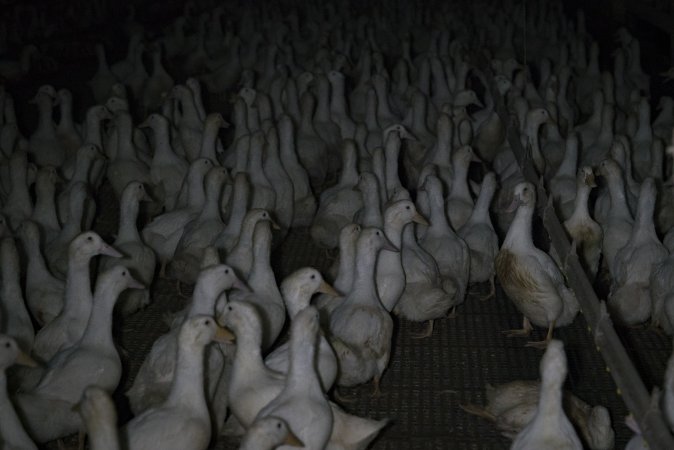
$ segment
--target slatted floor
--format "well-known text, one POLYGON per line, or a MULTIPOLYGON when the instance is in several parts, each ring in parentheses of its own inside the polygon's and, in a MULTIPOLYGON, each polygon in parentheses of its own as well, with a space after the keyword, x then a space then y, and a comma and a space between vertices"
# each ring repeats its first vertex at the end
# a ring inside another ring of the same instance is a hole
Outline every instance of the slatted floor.
MULTIPOLYGON (((537 379, 541 351, 524 347, 525 338, 504 338, 500 330, 516 328, 521 324, 521 316, 498 288, 497 297, 484 301, 478 298, 488 290, 486 285, 472 287, 468 300, 459 309, 457 318, 437 321, 433 335, 429 338, 418 340, 411 337, 423 325, 396 320, 392 359, 382 381, 382 395, 376 398, 371 396, 371 384, 340 391, 341 395, 354 401, 343 406, 349 412, 378 419, 389 418, 392 422, 372 445, 372 449, 506 449, 510 444, 487 421, 467 414, 458 407, 462 403, 483 403, 485 383, 497 384, 519 379, 537 379)), ((572 325, 555 331, 555 336, 564 341, 570 368, 566 387, 590 404, 602 404, 610 410, 616 433, 616 448, 623 448, 631 434, 622 421, 627 411, 616 391, 615 386, 589 336, 584 319, 580 315, 572 325)), ((129 418, 122 391, 129 386, 153 340, 168 329, 162 319, 166 312, 180 309, 186 301, 176 294, 175 283, 165 280, 157 280, 153 288, 153 303, 145 310, 117 323, 116 335, 125 352, 125 377, 116 397, 122 423, 129 418)), ((633 356, 648 387, 660 383, 671 348, 670 339, 647 328, 620 330, 626 346, 633 356)), ((297 268, 310 265, 325 273, 332 262, 326 253, 313 245, 306 230, 294 230, 272 255, 272 262, 278 281, 297 268)), ((115 212, 104 210, 97 227, 114 230, 115 212)), ((221 437, 215 449, 236 449, 237 439, 221 437)), ((544 338, 544 330, 536 330, 533 339, 544 338)), ((74 438, 66 441, 68 448, 75 448, 74 438)))

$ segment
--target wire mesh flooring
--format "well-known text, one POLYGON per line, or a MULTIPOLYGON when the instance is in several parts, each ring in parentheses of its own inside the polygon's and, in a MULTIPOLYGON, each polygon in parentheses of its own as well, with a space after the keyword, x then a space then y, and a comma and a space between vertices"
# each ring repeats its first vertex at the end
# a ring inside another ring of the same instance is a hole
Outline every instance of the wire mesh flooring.
MULTIPOLYGON (((382 396, 372 397, 372 384, 340 390, 340 396, 353 400, 342 405, 350 413, 376 419, 389 418, 391 422, 372 445, 372 449, 508 449, 509 443, 488 421, 467 414, 458 406, 463 403, 485 404, 485 383, 498 384, 518 379, 537 379, 541 351, 524 347, 526 338, 505 338, 500 331, 519 327, 522 317, 498 287, 496 297, 486 300, 479 299, 489 290, 487 284, 472 287, 465 303, 459 307, 455 318, 436 320, 432 336, 424 339, 411 338, 425 325, 396 319, 392 357, 381 384, 382 396)), ((602 404, 610 410, 616 435, 616 448, 622 448, 632 435, 622 421, 628 413, 580 315, 571 326, 555 330, 555 337, 564 341, 569 365, 566 387, 591 405, 602 404)), ((153 301, 147 309, 116 323, 115 335, 122 349, 125 371, 116 396, 121 425, 130 418, 123 392, 128 388, 155 339, 168 330, 163 318, 166 312, 181 310, 186 300, 178 294, 175 282, 159 278, 152 287, 153 301)), ((660 383, 671 349, 670 339, 647 328, 620 330, 624 342, 649 388, 660 383)), ((332 261, 326 252, 314 246, 306 230, 293 230, 271 256, 277 282, 299 267, 314 266, 326 274, 332 261)), ((220 437, 214 448, 227 450, 237 448, 238 438, 220 437)), ((116 213, 108 211, 98 222, 98 228, 110 230, 116 213)), ((543 339, 545 330, 536 329, 532 339, 543 339)), ((65 440, 66 448, 76 448, 76 438, 65 440)), ((189 294, 191 287, 185 286, 182 293, 189 294)), ((52 443, 46 448, 58 448, 52 443)))

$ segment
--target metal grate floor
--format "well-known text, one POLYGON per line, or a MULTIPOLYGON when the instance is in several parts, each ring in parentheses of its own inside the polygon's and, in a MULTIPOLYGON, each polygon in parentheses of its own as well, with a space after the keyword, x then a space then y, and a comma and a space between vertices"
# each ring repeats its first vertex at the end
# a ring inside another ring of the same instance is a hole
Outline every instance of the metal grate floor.
MULTIPOLYGON (((459 307, 457 318, 436 320, 432 337, 414 340, 411 336, 425 325, 395 319, 394 343, 390 364, 382 380, 380 397, 371 397, 372 384, 340 390, 340 395, 354 401, 343 406, 347 412, 376 419, 389 418, 391 423, 372 444, 371 449, 500 449, 509 447, 510 441, 500 435, 490 423, 483 419, 469 415, 459 408, 460 403, 484 404, 484 387, 486 383, 499 384, 518 379, 537 379, 541 351, 524 347, 525 338, 505 338, 500 331, 521 326, 521 316, 497 285, 496 298, 479 300, 489 288, 486 284, 472 287, 465 303, 459 307)), ((555 336, 564 341, 569 365, 566 388, 591 405, 600 404, 609 408, 616 434, 616 448, 624 448, 632 433, 622 422, 628 411, 617 393, 614 383, 593 343, 581 314, 572 325, 555 330, 555 336)), ((177 294, 176 283, 170 280, 157 279, 152 287, 153 301, 147 309, 116 323, 115 335, 122 349, 125 368, 124 376, 115 397, 118 407, 120 424, 126 423, 130 415, 123 392, 128 388, 155 339, 169 329, 162 319, 167 312, 180 310, 187 300, 177 294)), ((659 385, 672 348, 670 339, 647 328, 618 330, 648 388, 659 385)), ((314 266, 325 275, 332 262, 326 252, 313 245, 306 229, 293 230, 271 256, 277 282, 299 267, 314 266)), ((117 211, 111 207, 101 211, 96 228, 110 243, 113 239, 110 230, 116 229, 117 211)), ((225 450, 237 449, 238 439, 221 437, 214 448, 225 450)), ((532 339, 543 339, 546 330, 536 329, 532 339)), ((65 440, 66 448, 76 448, 76 437, 65 440)), ((105 189, 102 194, 108 201, 100 204, 114 205, 105 189)), ((183 294, 191 294, 191 286, 182 286, 183 294)), ((54 442, 45 448, 58 448, 54 442)))

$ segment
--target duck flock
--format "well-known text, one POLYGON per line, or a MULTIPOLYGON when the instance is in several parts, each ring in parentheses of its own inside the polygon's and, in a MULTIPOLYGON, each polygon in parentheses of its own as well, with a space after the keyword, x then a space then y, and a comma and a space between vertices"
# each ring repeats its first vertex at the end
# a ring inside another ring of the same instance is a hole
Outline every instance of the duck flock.
MULTIPOLYGON (((89 449, 206 449, 224 435, 244 449, 366 449, 395 417, 359 417, 346 412, 340 388, 370 383, 376 397, 391 357, 395 319, 424 323, 419 340, 434 334, 434 321, 456 318, 475 284, 486 302, 493 301, 497 284, 522 315, 522 327, 506 335, 528 337, 535 327, 545 331, 545 340, 525 343, 541 350, 540 381, 516 380, 486 389, 487 405, 463 404, 464 411, 489 419, 519 449, 614 449, 614 433, 608 408, 589 404, 562 388, 568 371, 563 342, 555 338, 555 329, 571 324, 580 313, 579 303, 564 274, 565 257, 546 251, 534 222, 539 189, 546 189, 591 282, 608 288, 607 305, 614 323, 630 326, 649 324, 671 335, 674 330, 674 206, 667 155, 674 155, 674 100, 665 96, 652 104, 649 76, 641 70, 639 40, 621 27, 608 67, 599 67, 600 46, 586 29, 584 15, 566 16, 560 1, 439 1, 230 2, 205 0, 185 3, 184 10, 163 29, 139 23, 132 15, 116 28, 129 47, 125 58, 109 62, 106 45, 95 44, 98 68, 85 86, 73 91, 46 83, 39 86, 29 104, 15 102, 13 87, 33 78, 38 51, 29 39, 103 18, 104 1, 75 3, 57 20, 28 7, 2 21, 4 50, 15 57, 0 61, 0 324, 0 449, 31 449, 78 432, 88 434, 89 449), (155 341, 126 393, 133 417, 120 427, 111 394, 121 388, 123 352, 112 329, 153 302, 159 280, 171 280, 175 295, 186 297, 184 310, 164 315, 169 330, 155 341), (269 258, 288 236, 300 234, 335 260, 328 274, 305 266, 278 280, 269 258), (503 103, 539 180, 537 186, 525 180, 496 106, 503 103), (96 230, 102 211, 119 211, 115 241, 106 242, 96 230), (38 124, 32 129, 17 119, 17 111, 37 110, 38 124), (16 28, 29 11, 31 27, 16 28)), ((674 427, 674 363, 670 363, 663 383, 662 408, 674 427)), ((627 448, 648 448, 633 416, 629 421, 636 433, 627 448)))

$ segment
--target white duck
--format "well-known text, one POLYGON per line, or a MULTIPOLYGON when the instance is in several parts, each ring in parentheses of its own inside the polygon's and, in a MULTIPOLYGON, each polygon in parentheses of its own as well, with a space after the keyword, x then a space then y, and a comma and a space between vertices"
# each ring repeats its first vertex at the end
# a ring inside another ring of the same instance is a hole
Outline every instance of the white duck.
POLYGON ((471 161, 478 161, 470 146, 463 146, 452 153, 452 167, 453 169, 452 182, 448 195, 446 203, 447 215, 451 225, 454 230, 459 230, 469 219, 474 207, 474 201, 470 193, 467 179, 469 166, 471 161))
POLYGON ((322 247, 333 248, 338 245, 338 234, 343 226, 352 222, 355 214, 363 205, 362 197, 355 188, 359 180, 357 164, 358 158, 356 145, 353 140, 344 140, 342 146, 342 170, 338 183, 326 189, 321 193, 319 207, 310 230, 311 236, 316 243, 322 247))
POLYGON ((35 337, 35 333, 31 318, 25 303, 21 283, 21 262, 14 238, 6 237, 0 241, 0 278, 2 282, 0 286, 0 308, 2 332, 14 338, 21 347, 27 351, 31 351, 35 337))
POLYGON ((27 155, 25 151, 16 151, 9 158, 9 172, 10 185, 8 193, 1 210, 12 230, 16 229, 22 221, 31 217, 33 210, 33 204, 29 189, 28 177, 29 169, 27 155))
POLYGON ((31 216, 31 220, 38 224, 44 237, 43 243, 51 242, 61 231, 61 225, 59 221, 55 203, 55 198, 56 186, 61 180, 55 167, 45 166, 38 171, 35 183, 36 202, 31 216))
POLYGON ((85 388, 93 384, 109 392, 114 391, 119 383, 122 373, 122 364, 112 336, 113 309, 120 292, 128 288, 144 288, 141 284, 132 278, 127 268, 119 265, 100 275, 97 281, 92 310, 83 334, 72 346, 65 347, 51 358, 39 383, 31 392, 17 394, 16 405, 30 433, 37 442, 44 442, 61 437, 74 432, 80 427, 80 419, 72 408, 80 399, 85 388))
POLYGON ((79 340, 84 332, 92 307, 93 298, 91 287, 89 267, 91 259, 95 256, 100 254, 116 257, 123 257, 120 253, 105 243, 99 235, 90 231, 81 234, 70 243, 68 265, 63 309, 59 315, 37 333, 33 350, 34 354, 47 362, 59 349, 69 347, 79 340))
POLYGON ((598 173, 606 179, 610 197, 610 207, 604 221, 600 222, 602 226, 603 233, 602 250, 603 258, 612 276, 615 277, 616 273, 616 267, 615 258, 620 249, 626 245, 630 238, 633 226, 633 219, 628 207, 625 195, 625 186, 620 168, 616 162, 612 159, 608 159, 599 164, 598 173))
POLYGON ((24 249, 28 259, 26 273, 25 295, 27 305, 32 315, 40 326, 44 326, 58 316, 63 307, 65 287, 64 282, 54 277, 48 269, 40 248, 40 233, 38 225, 31 221, 24 221, 20 227, 18 233, 24 245, 24 249))
POLYGON ((399 200, 389 204, 384 213, 384 231, 388 240, 392 245, 393 249, 383 249, 376 261, 376 286, 379 298, 386 311, 392 311, 402 295, 405 285, 405 275, 402 263, 402 257, 399 250, 402 246, 402 233, 405 225, 411 222, 419 223, 423 225, 427 223, 425 219, 419 215, 413 202, 409 200, 399 200))
POLYGON ((330 316, 330 339, 340 364, 339 385, 352 386, 374 379, 374 392, 379 394, 379 381, 388 364, 390 355, 393 326, 392 318, 381 302, 375 280, 375 269, 380 250, 397 251, 380 229, 368 228, 362 230, 357 243, 355 272, 352 289, 330 316))
POLYGON ((227 170, 223 167, 218 166, 213 168, 207 173, 205 181, 206 199, 202 209, 197 217, 185 225, 183 233, 176 247, 174 255, 169 268, 173 276, 182 282, 191 283, 195 281, 200 262, 205 248, 213 243, 225 226, 220 214, 220 202, 223 186, 228 177, 227 170))
POLYGON ((227 264, 234 268, 238 275, 247 279, 253 263, 253 239, 256 226, 259 221, 273 221, 266 210, 258 209, 250 209, 245 215, 237 238, 226 258, 227 264))
POLYGON ((195 286, 192 300, 185 313, 173 323, 177 324, 167 333, 159 337, 154 343, 151 350, 144 360, 134 380, 133 384, 126 394, 129 399, 131 410, 136 414, 157 406, 165 401, 169 393, 172 382, 174 378, 176 365, 175 354, 177 348, 180 325, 195 316, 215 314, 216 300, 225 290, 235 287, 241 289, 245 287, 228 265, 216 265, 203 269, 200 273, 195 286))
MULTIPOLYGON (((280 288, 291 322, 302 311, 309 306, 312 295, 319 292, 331 297, 333 302, 339 295, 334 289, 324 281, 320 273, 315 269, 306 267, 297 270, 283 280, 280 288)), ((336 380, 338 368, 335 354, 327 340, 321 332, 319 339, 317 351, 315 357, 315 365, 324 392, 328 392, 336 380)), ((290 348, 288 343, 284 343, 271 352, 265 359, 265 365, 276 372, 287 374, 290 360, 290 348)))
POLYGON ((214 166, 209 159, 197 159, 191 165, 185 180, 181 194, 185 197, 184 204, 180 206, 180 200, 176 209, 156 217, 144 227, 141 233, 145 243, 151 247, 155 252, 161 265, 160 276, 165 276, 165 269, 168 263, 172 260, 179 242, 184 232, 184 227, 198 216, 205 202, 204 181, 205 174, 214 166))
POLYGON ((223 325, 232 330, 236 336, 236 348, 228 391, 228 401, 232 414, 243 427, 247 428, 251 426, 260 410, 276 397, 282 391, 286 378, 281 374, 270 369, 264 364, 261 351, 262 333, 260 316, 255 307, 247 302, 230 301, 226 306, 223 318, 223 325))
MULTIPOLYGON (((465 411, 492 421, 503 435, 512 439, 526 426, 530 423, 536 413, 540 397, 541 385, 540 381, 525 381, 519 380, 495 386, 487 384, 486 389, 487 405, 483 407, 471 404, 460 406, 465 411)), ((614 448, 615 433, 611 426, 611 420, 608 409, 599 405, 592 407, 568 391, 563 392, 563 409, 578 432, 579 436, 591 450, 608 450, 614 448)))
POLYGON ((121 198, 122 192, 129 182, 134 181, 139 181, 143 183, 150 183, 150 174, 149 167, 140 159, 133 141, 133 130, 132 117, 128 112, 122 111, 117 111, 114 121, 118 131, 117 151, 114 158, 109 162, 106 175, 112 186, 117 198, 121 198))
POLYGON ((555 203, 556 210, 562 219, 566 220, 570 217, 574 209, 574 200, 577 194, 576 179, 576 173, 578 154, 578 140, 576 135, 572 134, 566 140, 564 157, 556 173, 549 181, 549 189, 555 203))
POLYGON ((540 397, 536 414, 532 420, 515 438, 511 448, 515 450, 522 450, 548 448, 581 450, 583 447, 571 423, 564 413, 562 406, 562 387, 568 371, 566 358, 562 342, 557 340, 551 340, 541 361, 540 370, 542 379, 540 397))
POLYGON ((491 202, 497 187, 496 178, 494 172, 489 172, 484 177, 481 185, 480 192, 471 216, 463 227, 458 230, 457 234, 467 244, 470 254, 470 261, 469 282, 474 283, 490 282, 490 291, 486 298, 496 295, 494 282, 495 272, 494 262, 498 249, 498 237, 493 227, 489 212, 491 202))
POLYGON ((294 207, 293 226, 298 227, 307 227, 311 225, 317 208, 317 203, 311 188, 308 173, 300 163, 296 150, 295 133, 292 120, 287 114, 283 114, 278 120, 277 126, 279 135, 280 147, 280 158, 285 169, 293 183, 294 207))
POLYGON ((37 450, 37 447, 26 432, 20 420, 8 395, 7 386, 6 370, 15 364, 34 367, 37 364, 29 356, 20 349, 15 339, 4 334, 0 334, 0 436, 2 440, 3 449, 14 450, 37 450))
POLYGON ((572 214, 563 224, 572 239, 581 250, 582 260, 585 269, 593 279, 598 271, 601 252, 603 233, 601 226, 593 220, 589 213, 588 202, 592 188, 596 187, 593 170, 589 167, 585 166, 578 169, 576 195, 574 200, 575 206, 572 214))
POLYGON ((106 391, 97 386, 89 386, 84 391, 81 399, 76 407, 81 417, 88 435, 90 450, 120 450, 117 426, 117 414, 114 403, 106 391))
POLYGON ((271 244, 272 238, 270 221, 262 220, 255 225, 252 242, 253 243, 252 264, 246 281, 252 292, 232 294, 232 299, 249 302, 255 306, 260 316, 262 323, 262 349, 268 349, 273 344, 279 335, 285 322, 285 308, 282 296, 277 285, 274 273, 270 264, 271 244))
POLYGON ((429 219, 431 223, 419 244, 434 258, 437 263, 446 292, 450 293, 455 292, 455 305, 461 303, 465 300, 470 274, 471 257, 469 248, 464 240, 455 233, 449 224, 446 214, 445 205, 442 194, 442 185, 440 179, 433 175, 428 175, 425 180, 423 191, 427 193, 431 215, 429 219))
POLYGON ((150 127, 154 133, 154 152, 152 161, 150 165, 150 180, 155 188, 153 192, 159 201, 162 201, 166 212, 175 209, 180 191, 189 168, 186 161, 175 153, 171 145, 170 134, 170 124, 167 118, 158 113, 154 113, 147 117, 137 128, 150 127))
POLYGON ((233 190, 230 198, 225 210, 221 207, 221 212, 226 219, 226 226, 215 240, 213 245, 229 254, 236 244, 242 229, 243 223, 248 210, 249 199, 250 195, 250 187, 246 172, 239 172, 233 178, 233 190))
POLYGON ((36 130, 31 136, 29 140, 29 152, 35 162, 38 166, 51 165, 59 168, 65 160, 65 151, 57 135, 56 127, 53 122, 52 116, 54 102, 56 98, 56 91, 51 85, 43 85, 39 89, 35 97, 32 101, 38 105, 38 125, 36 130))
POLYGON ((536 194, 534 186, 526 181, 515 186, 513 202, 510 208, 517 208, 517 212, 496 258, 496 272, 504 291, 524 316, 522 329, 509 332, 509 336, 528 336, 532 329, 531 322, 539 326, 548 328, 546 339, 539 342, 530 342, 526 345, 543 349, 551 339, 554 327, 567 325, 572 322, 579 310, 579 306, 573 292, 566 287, 563 275, 552 258, 546 253, 535 247, 532 238, 532 222, 536 200, 536 194))
POLYGON ((651 316, 652 308, 649 286, 651 272, 655 266, 666 258, 669 253, 656 234, 653 220, 657 191, 653 178, 646 178, 641 185, 636 217, 630 238, 623 248, 618 251, 615 257, 615 274, 608 302, 609 307, 619 320, 629 325, 634 325, 645 321, 651 316))
POLYGON ((308 306, 294 316, 290 331, 290 359, 288 371, 283 390, 259 412, 258 418, 274 416, 283 418, 294 431, 306 447, 317 449, 325 447, 331 435, 333 424, 333 418, 331 408, 326 395, 323 391, 316 367, 316 357, 318 353, 319 333, 320 328, 318 311, 313 306, 308 306))
POLYGON ((153 250, 144 243, 139 234, 136 223, 138 215, 139 202, 151 200, 142 183, 135 181, 131 181, 124 190, 120 202, 120 212, 118 233, 113 247, 125 256, 121 258, 103 258, 100 265, 100 271, 106 270, 114 265, 121 264, 128 268, 138 281, 149 288, 144 290, 135 290, 122 293, 117 309, 124 315, 129 315, 147 306, 150 302, 149 286, 153 283, 156 263, 156 257, 153 250))
POLYGON ((122 430, 122 441, 128 450, 140 450, 160 447, 167 450, 204 450, 208 447, 211 437, 211 422, 204 392, 204 356, 205 346, 210 342, 216 340, 231 340, 232 336, 227 330, 220 328, 211 316, 199 315, 189 319, 181 326, 178 341, 176 368, 169 396, 161 405, 148 410, 131 420, 122 430))

